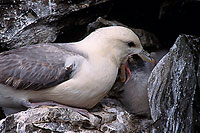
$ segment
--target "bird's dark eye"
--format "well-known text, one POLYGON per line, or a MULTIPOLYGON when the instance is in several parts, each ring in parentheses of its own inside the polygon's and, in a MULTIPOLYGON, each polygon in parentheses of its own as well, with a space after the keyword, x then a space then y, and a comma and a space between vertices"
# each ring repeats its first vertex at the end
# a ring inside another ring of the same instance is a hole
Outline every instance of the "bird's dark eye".
POLYGON ((130 47, 135 47, 136 46, 133 42, 129 42, 128 45, 130 47))

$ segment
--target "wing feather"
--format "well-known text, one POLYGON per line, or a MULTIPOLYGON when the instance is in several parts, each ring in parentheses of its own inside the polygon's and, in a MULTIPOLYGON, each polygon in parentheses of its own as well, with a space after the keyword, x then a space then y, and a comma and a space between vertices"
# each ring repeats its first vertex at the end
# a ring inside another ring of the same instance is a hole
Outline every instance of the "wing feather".
POLYGON ((15 89, 16 89, 39 90, 51 87, 70 79, 72 72, 76 70, 72 67, 77 65, 78 64, 73 64, 80 58, 78 57, 83 58, 80 54, 74 52, 74 50, 69 48, 65 49, 64 48, 57 45, 53 45, 41 44, 42 45, 37 45, 25 47, 17 49, 4 52, 0 54, 0 83, 11 87, 15 89), (70 59, 71 55, 75 56, 76 54, 76 61, 67 62, 70 68, 66 68, 65 63, 68 57, 70 59))

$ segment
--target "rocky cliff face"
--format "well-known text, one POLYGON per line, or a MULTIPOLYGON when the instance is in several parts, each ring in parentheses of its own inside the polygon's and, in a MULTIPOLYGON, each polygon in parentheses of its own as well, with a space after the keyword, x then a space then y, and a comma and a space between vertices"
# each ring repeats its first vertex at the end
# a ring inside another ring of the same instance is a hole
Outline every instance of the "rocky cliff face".
POLYGON ((200 38, 187 35, 180 35, 173 46, 170 50, 168 54, 164 56, 162 60, 156 66, 150 76, 148 84, 148 90, 149 100, 151 111, 151 115, 154 122, 154 127, 152 131, 159 132, 189 132, 187 133, 198 131, 199 127, 199 104, 199 76, 200 68, 199 70, 200 62, 200 38))
POLYGON ((148 131, 143 123, 148 123, 148 120, 143 119, 139 119, 136 117, 130 114, 122 108, 121 104, 118 101, 109 99, 103 99, 93 110, 92 109, 87 117, 70 108, 50 107, 43 107, 30 109, 26 111, 22 111, 22 112, 11 115, 0 121, 0 133, 25 132, 35 132, 39 133, 48 132, 80 132, 95 133, 108 132, 106 133, 115 132, 119 133, 130 132, 135 132, 148 131))
POLYGON ((54 42, 59 34, 61 33, 63 28, 67 28, 71 29, 75 26, 81 26, 90 22, 103 14, 110 9, 109 4, 110 6, 109 0, 100 0, 96 1, 92 0, 78 1, 74 1, 66 0, 68 1, 59 0, 53 1, 55 0, 29 0, 25 1, 21 0, 4 0, 0 2, 0 10, 1 14, 0 18, 0 50, 3 50, 20 47, 26 45, 49 42, 54 42), (103 9, 100 12, 99 8, 103 9))

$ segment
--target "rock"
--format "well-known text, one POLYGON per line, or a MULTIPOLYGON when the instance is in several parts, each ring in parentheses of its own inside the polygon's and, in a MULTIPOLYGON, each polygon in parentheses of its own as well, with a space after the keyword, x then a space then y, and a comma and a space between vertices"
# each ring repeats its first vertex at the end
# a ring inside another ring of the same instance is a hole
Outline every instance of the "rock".
POLYGON ((154 49, 159 49, 160 47, 160 43, 158 39, 154 34, 149 32, 142 29, 138 29, 130 27, 127 26, 117 21, 111 21, 101 18, 103 17, 98 17, 96 21, 89 24, 87 28, 88 34, 92 31, 96 30, 95 29, 107 26, 115 26, 117 25, 127 27, 133 30, 138 36, 139 37, 142 44, 144 48, 150 48, 156 50, 154 49))
POLYGON ((154 122, 152 131, 155 132, 186 132, 184 133, 198 132, 200 128, 200 103, 200 87, 199 83, 200 59, 200 37, 196 37, 187 35, 180 35, 173 46, 170 50, 168 54, 163 57, 153 70, 150 76, 148 83, 148 92, 150 108, 151 112, 151 116, 154 122))
POLYGON ((54 1, 48 0, 25 0, 27 1, 21 0, 2 0, 0 3, 0 10, 1 14, 0 19, 0 49, 2 50, 15 48, 20 47, 26 45, 49 42, 54 42, 59 34, 61 33, 63 29, 68 30, 65 28, 71 28, 77 26, 77 28, 81 25, 87 24, 93 20, 100 15, 104 15, 107 10, 109 10, 108 6, 111 0, 100 0, 96 1, 92 0, 76 1, 66 0, 68 1, 58 0, 54 1), (98 9, 101 8, 101 11, 98 9))
POLYGON ((104 99, 96 107, 91 110, 90 109, 89 118, 80 114, 72 109, 68 108, 61 108, 56 106, 54 107, 50 107, 42 106, 44 107, 30 109, 11 115, 0 121, 0 132, 71 132, 85 132, 89 133, 110 132, 138 132, 144 130, 142 124, 143 124, 141 119, 138 119, 127 112, 121 107, 120 103, 115 100, 109 99, 104 99))

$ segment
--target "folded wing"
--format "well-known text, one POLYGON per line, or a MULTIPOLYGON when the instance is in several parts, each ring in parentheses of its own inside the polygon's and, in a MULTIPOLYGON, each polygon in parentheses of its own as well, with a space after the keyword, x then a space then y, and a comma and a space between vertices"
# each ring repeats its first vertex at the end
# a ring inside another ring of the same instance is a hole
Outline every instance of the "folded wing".
POLYGON ((8 51, 4 52, 0 54, 0 84, 5 84, 3 85, 9 86, 16 89, 39 90, 55 86, 61 83, 70 79, 76 71, 76 70, 81 64, 84 57, 78 52, 71 47, 65 47, 58 45, 39 44, 41 45, 34 45, 8 51))

